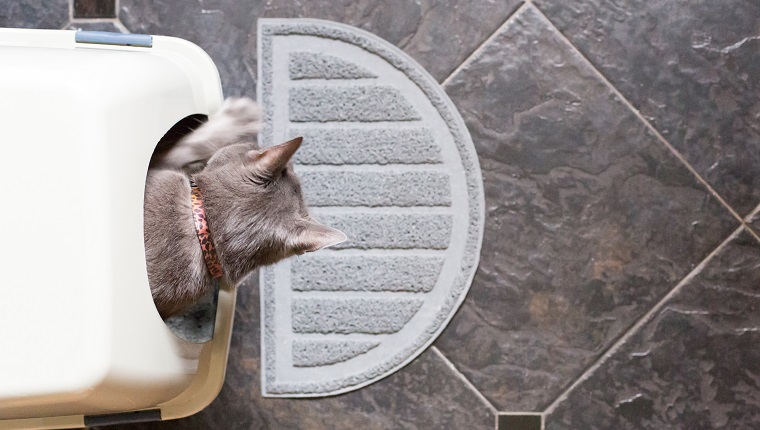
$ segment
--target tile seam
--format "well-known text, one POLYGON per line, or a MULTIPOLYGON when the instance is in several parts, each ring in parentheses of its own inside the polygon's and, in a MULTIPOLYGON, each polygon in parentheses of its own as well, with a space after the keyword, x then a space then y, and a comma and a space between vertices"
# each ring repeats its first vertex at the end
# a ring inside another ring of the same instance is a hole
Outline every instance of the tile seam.
POLYGON ((499 411, 474 385, 465 375, 461 373, 451 361, 434 345, 429 348, 444 362, 444 363, 454 374, 459 379, 463 382, 468 389, 472 391, 491 412, 495 417, 497 427, 498 425, 498 419, 499 411))
POLYGON ((730 213, 736 219, 744 225, 743 217, 731 206, 722 197, 695 169, 676 148, 671 145, 662 135, 641 113, 582 52, 567 38, 541 10, 531 2, 530 6, 535 10, 550 27, 553 32, 566 44, 570 47, 573 51, 613 93, 639 120, 655 137, 664 146, 678 159, 707 190, 710 194, 718 200, 730 213))
POLYGON ((78 23, 111 23, 115 22, 118 18, 72 18, 70 22, 75 24, 78 23))
POLYGON ((750 235, 760 242, 760 236, 751 225, 746 223, 742 223, 743 226, 750 235))
POLYGON ((120 32, 124 34, 129 34, 132 32, 121 22, 120 13, 120 0, 114 0, 114 11, 115 17, 114 26, 119 29, 120 32))
POLYGON ((125 34, 129 34, 130 32, 120 21, 118 18, 99 18, 93 19, 79 18, 77 19, 71 19, 62 26, 61 29, 66 29, 70 26, 78 24, 97 23, 112 23, 121 33, 125 34))
POLYGON ((760 213, 760 204, 755 209, 750 212, 744 219, 744 224, 747 230, 756 240, 760 241, 760 236, 751 223, 752 219, 760 213))
POLYGON ((590 377, 635 334, 673 297, 681 291, 685 285, 702 272, 705 266, 734 239, 746 229, 745 225, 740 225, 693 269, 653 306, 643 315, 639 318, 627 329, 590 365, 568 386, 562 392, 558 397, 547 406, 543 413, 545 417, 551 414, 575 389, 578 386, 590 377))
POLYGON ((757 232, 755 232, 751 226, 743 225, 744 230, 752 236, 753 236, 753 238, 759 242, 760 242, 760 236, 758 236, 757 232))
POLYGON ((120 31, 120 32, 125 34, 129 34, 131 33, 129 29, 121 22, 119 18, 116 18, 113 23, 115 27, 117 27, 120 31))
POLYGON ((758 205, 755 209, 750 212, 745 219, 749 223, 751 219, 760 212, 760 205, 758 205))
POLYGON ((445 87, 453 77, 459 73, 463 68, 476 59, 489 43, 494 40, 509 23, 515 17, 529 4, 529 0, 523 0, 522 4, 509 14, 505 20, 480 44, 457 66, 451 71, 447 77, 440 82, 440 87, 445 87))

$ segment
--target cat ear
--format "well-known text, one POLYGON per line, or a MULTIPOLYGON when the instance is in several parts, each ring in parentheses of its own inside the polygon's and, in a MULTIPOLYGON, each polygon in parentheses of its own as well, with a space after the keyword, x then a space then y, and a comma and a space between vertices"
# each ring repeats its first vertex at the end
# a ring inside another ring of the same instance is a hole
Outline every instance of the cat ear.
POLYGON ((304 228, 296 238, 293 247, 299 255, 305 252, 312 252, 347 241, 347 236, 342 232, 336 229, 322 225, 313 221, 307 221, 304 228))
POLYGON ((266 176, 274 176, 282 170, 300 146, 304 138, 298 137, 287 142, 260 150, 251 150, 246 155, 246 161, 252 164, 256 170, 266 176))

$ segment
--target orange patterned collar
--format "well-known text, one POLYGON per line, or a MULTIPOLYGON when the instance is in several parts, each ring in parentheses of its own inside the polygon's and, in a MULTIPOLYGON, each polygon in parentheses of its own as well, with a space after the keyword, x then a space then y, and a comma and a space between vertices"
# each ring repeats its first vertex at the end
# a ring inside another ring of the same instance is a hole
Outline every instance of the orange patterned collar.
POLYGON ((202 194, 197 184, 192 179, 190 180, 191 190, 192 213, 197 236, 200 244, 205 263, 212 277, 215 279, 221 278, 223 274, 222 267, 212 241, 204 207, 202 194))

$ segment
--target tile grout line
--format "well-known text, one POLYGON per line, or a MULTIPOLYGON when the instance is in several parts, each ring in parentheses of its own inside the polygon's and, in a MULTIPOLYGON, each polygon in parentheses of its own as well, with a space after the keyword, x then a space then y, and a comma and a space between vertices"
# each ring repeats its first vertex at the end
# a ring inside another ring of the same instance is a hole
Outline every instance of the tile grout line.
POLYGON ((744 223, 742 223, 742 224, 750 235, 752 235, 756 240, 760 241, 760 234, 758 234, 751 225, 744 223))
POLYGON ((121 33, 126 34, 130 34, 130 31, 121 22, 118 18, 79 18, 70 20, 60 28, 66 30, 69 26, 76 26, 77 24, 100 23, 112 23, 121 33))
POLYGON ((754 209, 745 217, 745 221, 748 223, 751 222, 752 218, 756 216, 759 212, 760 214, 760 205, 759 205, 754 209))
POLYGON ((746 229, 745 225, 741 225, 733 232, 717 247, 694 268, 648 311, 631 326, 608 348, 569 386, 545 409, 543 413, 545 417, 552 413, 560 403, 562 403, 576 387, 585 381, 609 359, 629 338, 638 333, 640 328, 652 319, 652 318, 669 300, 683 289, 683 287, 702 271, 706 265, 734 239, 746 229))
POLYGON ((118 28, 121 33, 126 34, 131 34, 131 31, 121 22, 120 15, 120 0, 114 0, 114 12, 115 18, 114 25, 118 28))
MULTIPOLYGON (((633 105, 611 82, 553 23, 539 8, 531 3, 534 9, 551 28, 572 50, 597 76, 613 93, 655 136, 659 142, 667 147, 670 151, 697 179, 738 221, 744 225, 743 219, 713 188, 694 168, 675 147, 672 146, 662 135, 633 105)), ((760 240, 759 236, 752 234, 760 240)))
POLYGON ((60 28, 61 30, 65 30, 68 26, 72 24, 73 18, 73 1, 75 0, 68 0, 68 21, 61 27, 60 28))
POLYGON ((118 19, 116 18, 72 18, 71 22, 74 23, 103 23, 112 22, 118 19))
POLYGON ((528 6, 529 0, 526 0, 518 7, 505 19, 503 23, 499 25, 493 33, 492 33, 465 58, 446 78, 441 81, 439 85, 443 87, 448 84, 451 79, 457 74, 467 65, 473 61, 485 48, 489 43, 499 35, 504 27, 509 24, 513 17, 517 16, 521 10, 528 6))
POLYGON ((116 28, 118 28, 121 33, 126 34, 130 34, 131 32, 126 27, 120 20, 119 18, 116 18, 114 22, 113 23, 116 28))
POLYGON ((498 424, 498 418, 499 412, 497 408, 476 388, 472 382, 467 379, 465 375, 461 373, 449 359, 435 346, 431 346, 430 349, 439 356, 447 367, 454 372, 455 376, 461 380, 468 388, 476 394, 476 395, 495 416, 498 424))
POLYGON ((750 212, 744 219, 745 227, 748 232, 757 240, 760 241, 760 237, 751 224, 752 219, 760 213, 760 204, 755 209, 750 212))

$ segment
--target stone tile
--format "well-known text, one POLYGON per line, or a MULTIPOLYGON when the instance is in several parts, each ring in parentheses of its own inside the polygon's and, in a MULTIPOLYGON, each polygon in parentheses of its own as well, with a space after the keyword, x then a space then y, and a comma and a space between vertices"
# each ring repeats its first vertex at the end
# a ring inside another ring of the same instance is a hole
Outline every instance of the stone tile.
POLYGON ((716 247, 739 224, 624 105, 530 5, 513 18, 472 63, 465 66, 445 87, 467 123, 480 158, 486 196, 486 223, 480 265, 466 301, 436 344, 501 411, 541 411, 623 332, 716 247))
POLYGON ((670 299, 589 378, 576 387, 547 418, 547 429, 662 429, 667 428, 704 429, 708 428, 747 429, 757 428, 760 417, 760 351, 757 347, 760 339, 760 244, 746 232, 742 232, 709 262, 704 269, 670 299))
POLYGON ((120 0, 118 14, 120 19, 130 32, 172 36, 179 37, 193 42, 205 50, 215 62, 220 74, 225 96, 255 96, 255 68, 251 69, 244 61, 250 36, 255 33, 254 19, 247 10, 251 8, 250 4, 243 2, 230 3, 238 9, 226 13, 218 9, 206 8, 201 1, 189 2, 178 8, 174 1, 166 0, 153 1, 137 0, 120 0))
POLYGON ((708 0, 634 0, 625 2, 601 0, 536 0, 539 7, 562 31, 656 127, 743 217, 760 202, 760 120, 760 73, 760 3, 753 0, 728 0, 719 2, 708 0))
POLYGON ((429 0, 421 1, 403 0, 383 1, 379 0, 303 1, 294 2, 283 0, 262 1, 202 0, 179 8, 171 1, 121 0, 119 15, 123 22, 132 32, 170 35, 188 39, 205 49, 215 61, 220 71, 226 95, 254 95, 256 70, 256 19, 264 17, 275 18, 318 18, 349 24, 369 31, 401 47, 439 80, 443 80, 493 32, 498 28, 521 1, 511 0, 486 2, 471 0, 429 0))
POLYGON ((111 18, 115 17, 115 0, 73 0, 73 18, 111 18))
POLYGON ((259 315, 260 307, 257 282, 253 279, 239 291, 235 322, 225 385, 217 398, 210 406, 194 416, 172 421, 106 427, 101 430, 135 429, 247 429, 290 430, 307 429, 311 430, 354 429, 494 429, 495 417, 485 405, 452 371, 436 352, 428 350, 407 366, 389 377, 357 391, 333 397, 310 399, 282 399, 262 398, 260 394, 260 355, 259 315))
POLYGON ((68 0, 26 0, 22 1, 14 0, 0 0, 0 27, 21 28, 59 29, 65 25, 69 19, 69 4, 68 0))

